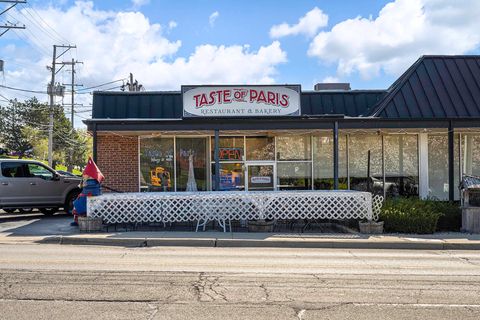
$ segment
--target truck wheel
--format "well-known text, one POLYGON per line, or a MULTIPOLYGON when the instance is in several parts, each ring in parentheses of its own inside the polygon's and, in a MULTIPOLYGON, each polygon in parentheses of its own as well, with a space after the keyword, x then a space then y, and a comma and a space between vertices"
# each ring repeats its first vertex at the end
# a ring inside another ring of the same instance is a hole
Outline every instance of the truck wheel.
POLYGON ((10 214, 15 212, 17 210, 15 209, 3 209, 4 211, 10 214))
POLYGON ((69 214, 72 214, 73 210, 73 203, 77 198, 80 193, 80 191, 76 190, 78 191, 73 191, 69 193, 66 199, 64 207, 65 212, 69 214))
POLYGON ((31 213, 33 210, 33 208, 20 208, 19 211, 21 213, 31 213))
POLYGON ((45 215, 50 216, 57 212, 59 208, 57 207, 53 207, 55 208, 41 208, 39 209, 41 213, 43 213, 45 215))

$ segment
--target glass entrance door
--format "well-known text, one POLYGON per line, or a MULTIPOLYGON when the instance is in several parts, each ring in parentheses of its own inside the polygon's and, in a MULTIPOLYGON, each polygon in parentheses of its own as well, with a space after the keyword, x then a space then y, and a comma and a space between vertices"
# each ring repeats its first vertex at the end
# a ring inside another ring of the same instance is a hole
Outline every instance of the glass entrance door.
POLYGON ((275 190, 275 176, 274 178, 275 170, 275 165, 269 163, 267 164, 247 164, 247 191, 271 191, 275 190))

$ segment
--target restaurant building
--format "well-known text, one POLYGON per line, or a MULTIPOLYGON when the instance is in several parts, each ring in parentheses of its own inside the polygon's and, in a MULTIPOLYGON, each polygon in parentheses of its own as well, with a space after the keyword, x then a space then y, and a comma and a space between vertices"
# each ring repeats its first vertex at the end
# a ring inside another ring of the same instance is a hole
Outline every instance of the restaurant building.
POLYGON ((116 190, 131 192, 151 192, 227 190, 317 190, 346 189, 368 191, 388 197, 427 197, 443 200, 457 200, 460 196, 458 186, 462 173, 480 175, 480 56, 422 56, 386 90, 350 90, 349 84, 318 84, 314 90, 301 90, 300 85, 244 85, 182 86, 180 91, 166 92, 94 92, 92 119, 85 121, 93 137, 94 158, 105 176, 105 185, 116 190))

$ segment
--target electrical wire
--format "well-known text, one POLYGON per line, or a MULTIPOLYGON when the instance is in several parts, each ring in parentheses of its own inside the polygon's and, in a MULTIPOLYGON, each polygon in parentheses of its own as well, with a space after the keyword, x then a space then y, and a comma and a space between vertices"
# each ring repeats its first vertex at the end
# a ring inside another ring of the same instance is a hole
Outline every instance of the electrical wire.
POLYGON ((81 91, 86 90, 92 89, 100 87, 117 82, 124 81, 128 78, 122 78, 124 79, 119 79, 115 80, 105 83, 89 87, 85 88, 78 89, 77 92, 81 91))
MULTIPOLYGON (((43 52, 48 54, 48 49, 45 48, 47 47, 43 47, 44 45, 42 40, 38 38, 37 37, 30 29, 31 28, 25 28, 22 32, 28 39, 31 43, 33 43, 43 52)), ((8 18, 13 20, 13 19, 18 21, 18 19, 17 19, 8 12, 5 13, 8 18)), ((27 18, 29 17, 24 16, 22 12, 17 10, 14 12, 18 12, 22 15, 28 20, 31 21, 27 18)))
POLYGON ((26 10, 28 5, 28 9, 30 9, 33 13, 37 15, 42 22, 56 34, 58 35, 59 39, 66 42, 67 43, 69 43, 69 41, 65 38, 53 28, 46 22, 36 10, 35 8, 28 3, 24 4, 24 6, 26 10))
POLYGON ((3 101, 8 102, 9 102, 13 99, 8 99, 7 97, 1 94, 0 93, 0 97, 4 98, 5 100, 3 101))
POLYGON ((49 54, 45 49, 40 47, 35 43, 30 41, 28 38, 24 37, 22 33, 18 33, 15 29, 12 29, 12 30, 17 37, 21 40, 22 40, 28 44, 34 49, 43 55, 47 55, 48 56, 49 54))
MULTIPOLYGON (((44 32, 48 35, 56 42, 61 42, 65 41, 61 38, 56 36, 43 26, 42 22, 38 22, 40 21, 35 17, 32 14, 28 9, 30 9, 26 6, 24 6, 23 10, 17 10, 18 12, 28 20, 35 24, 44 32), (25 16, 23 12, 24 12, 29 15, 32 19, 31 20, 27 17, 25 16)), ((45 24, 46 24, 44 20, 39 16, 45 24)), ((54 31, 55 32, 54 28, 49 27, 54 31)))
POLYGON ((18 91, 25 92, 34 93, 47 94, 47 92, 45 91, 30 90, 26 89, 18 88, 2 85, 0 85, 1 88, 5 88, 6 89, 18 91))
MULTIPOLYGON (((119 89, 123 86, 117 86, 113 87, 101 90, 102 91, 108 91, 116 89, 119 89)), ((77 94, 92 94, 93 92, 94 91, 91 91, 87 92, 77 92, 77 94)))

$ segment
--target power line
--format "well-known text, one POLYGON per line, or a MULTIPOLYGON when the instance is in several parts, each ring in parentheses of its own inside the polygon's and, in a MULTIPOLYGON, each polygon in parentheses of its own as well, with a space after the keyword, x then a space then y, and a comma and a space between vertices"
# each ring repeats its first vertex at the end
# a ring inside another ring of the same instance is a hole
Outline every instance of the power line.
POLYGON ((127 78, 122 78, 124 79, 119 79, 115 80, 105 83, 89 87, 85 88, 78 89, 77 91, 80 91, 92 89, 104 86, 110 84, 118 82, 127 80, 127 78))
POLYGON ((0 93, 0 97, 4 98, 6 102, 10 102, 12 100, 10 99, 9 99, 5 96, 1 94, 0 93))
POLYGON ((50 125, 48 139, 48 162, 51 167, 53 160, 53 140, 54 120, 53 107, 54 109, 55 96, 59 94, 63 96, 62 89, 58 90, 59 86, 55 84, 55 77, 59 70, 60 70, 68 63, 62 62, 58 62, 56 61, 72 48, 76 48, 76 46, 64 45, 53 45, 52 64, 50 68, 51 74, 51 81, 48 87, 48 93, 50 97, 49 106, 50 104, 49 125, 50 125), (56 70, 56 65, 62 65, 57 72, 56 70), (57 54, 57 48, 62 50, 61 54, 57 54))
POLYGON ((14 29, 13 31, 18 38, 24 41, 28 44, 34 49, 43 55, 48 54, 48 52, 43 48, 39 46, 39 45, 32 41, 27 37, 25 37, 19 33, 17 33, 14 29))
MULTIPOLYGON (((104 89, 101 91, 108 91, 116 89, 120 89, 124 86, 114 86, 116 87, 106 88, 108 89, 104 89)), ((90 92, 77 92, 77 94, 92 94, 93 91, 88 91, 90 92)))
POLYGON ((44 91, 30 90, 26 89, 18 88, 2 85, 0 85, 1 88, 5 88, 6 89, 18 91, 24 92, 35 93, 46 94, 48 93, 44 91))
MULTIPOLYGON (((26 0, 0 0, 0 3, 9 3, 10 5, 0 13, 0 15, 2 15, 13 8, 18 4, 26 3, 26 0)), ((11 29, 25 29, 25 25, 21 26, 16 26, 18 25, 7 21, 4 25, 0 25, 0 29, 4 29, 4 31, 0 33, 0 37, 1 36, 11 29)))
POLYGON ((47 92, 43 91, 30 90, 26 89, 17 88, 3 85, 0 85, 1 88, 5 88, 6 89, 18 91, 25 92, 34 93, 47 94, 47 92))
POLYGON ((24 6, 23 10, 16 10, 29 21, 33 23, 35 25, 39 27, 39 29, 40 29, 52 39, 56 42, 60 40, 60 42, 63 42, 64 40, 65 39, 59 38, 53 34, 47 29, 43 26, 41 22, 37 21, 39 20, 33 16, 27 8, 28 7, 24 6), (24 12, 29 15, 32 19, 28 18, 23 12, 24 12))
POLYGON ((66 39, 53 28, 48 24, 34 8, 27 3, 28 4, 24 5, 25 7, 26 10, 28 5, 28 9, 32 10, 34 14, 36 14, 42 22, 56 34, 58 35, 60 40, 65 41, 65 43, 69 43, 70 42, 66 39))

